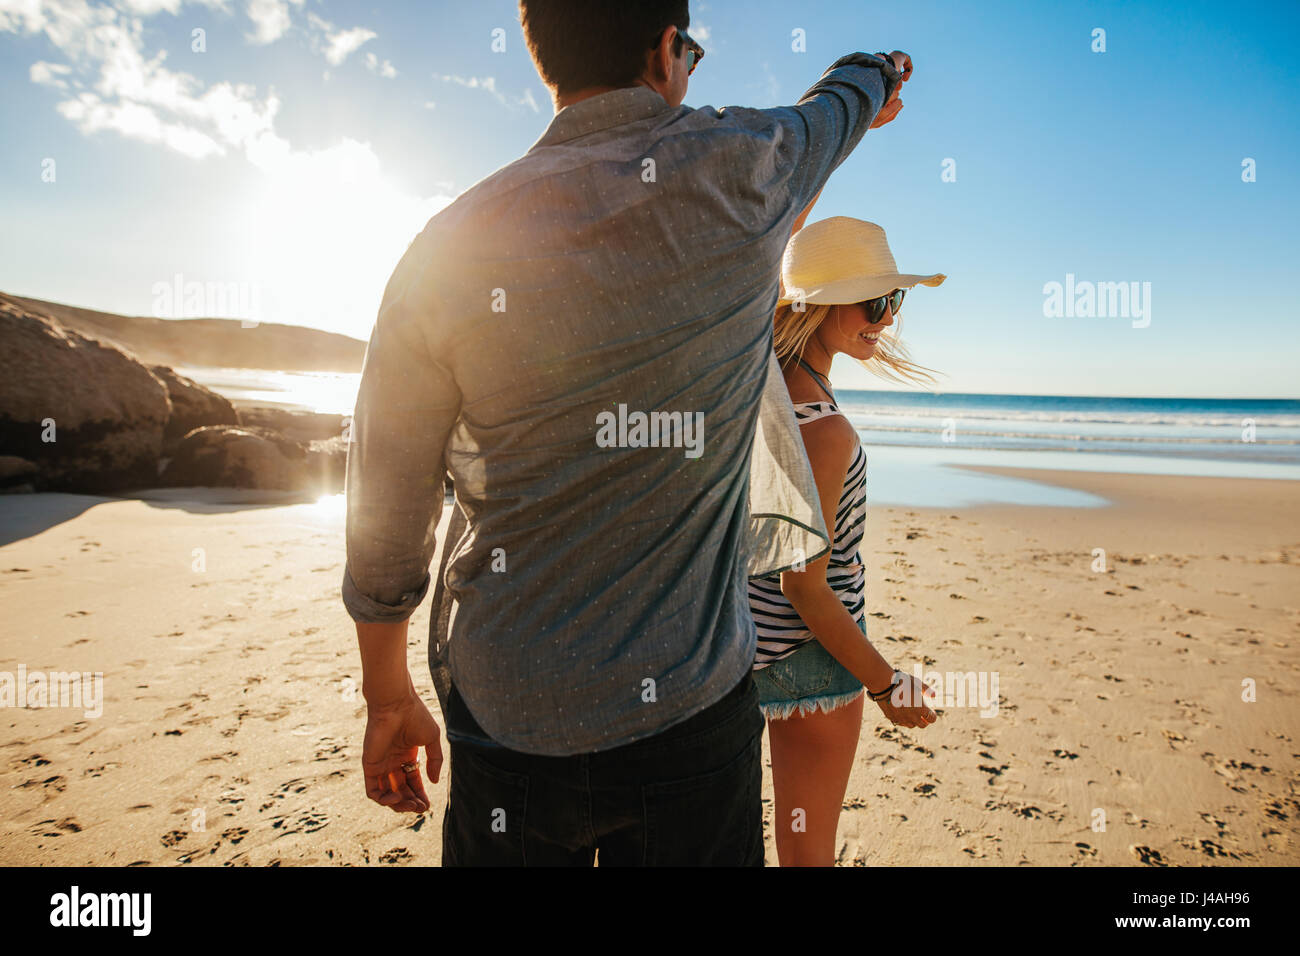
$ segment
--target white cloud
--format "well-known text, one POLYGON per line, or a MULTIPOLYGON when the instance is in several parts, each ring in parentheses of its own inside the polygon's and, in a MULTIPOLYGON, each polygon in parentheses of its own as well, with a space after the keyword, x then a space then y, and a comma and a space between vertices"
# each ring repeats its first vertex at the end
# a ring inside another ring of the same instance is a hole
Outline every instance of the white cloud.
POLYGON ((693 24, 687 31, 690 36, 702 45, 711 41, 711 31, 709 27, 702 24, 693 24))
MULTIPOLYGON (((147 17, 164 11, 174 15, 178 13, 186 0, 122 0, 122 5, 128 13, 147 17)), ((220 3, 208 4, 215 6, 220 3)))
POLYGON ((127 137, 165 145, 185 155, 198 159, 224 152, 223 148, 209 135, 182 123, 164 121, 149 107, 131 101, 107 103, 93 93, 83 92, 73 99, 63 101, 57 108, 60 113, 75 123, 82 132, 88 134, 106 129, 113 130, 127 137))
POLYGON ((465 77, 454 75, 442 75, 437 77, 445 82, 449 82, 469 88, 479 88, 484 89, 496 96, 501 96, 496 92, 495 78, 490 76, 481 78, 475 77, 465 77))
POLYGON ((261 137, 273 136, 273 121, 279 104, 273 95, 260 100, 252 86, 220 83, 207 87, 191 75, 166 68, 166 52, 145 57, 142 20, 103 5, 92 5, 84 0, 45 0, 38 4, 17 0, 0 0, 0 30, 30 34, 41 33, 68 61, 64 63, 38 61, 29 69, 32 81, 64 94, 56 109, 87 135, 110 129, 131 138, 165 145, 195 159, 224 153, 232 147, 245 151, 261 137))
POLYGON ((304 0, 248 0, 246 11, 255 28, 249 39, 258 44, 268 44, 276 41, 287 31, 291 23, 290 5, 302 7, 304 0))
POLYGON ((323 54, 330 66, 339 66, 354 52, 367 42, 377 36, 373 31, 360 27, 343 30, 339 29, 332 23, 310 12, 307 19, 313 32, 312 41, 313 47, 323 54))
POLYGON ((497 89, 495 77, 466 77, 455 75, 442 75, 434 74, 435 79, 472 89, 481 89, 488 93, 502 105, 507 107, 526 106, 530 108, 536 113, 541 111, 530 89, 525 89, 524 94, 518 97, 510 97, 497 89))
POLYGON ((397 72, 390 61, 386 59, 381 61, 372 51, 365 54, 365 64, 367 69, 381 77, 391 79, 397 77, 397 72))
MULTIPOLYGON (((238 155, 259 172, 260 194, 245 197, 251 229, 249 277, 267 291, 264 320, 296 322, 351 331, 372 318, 387 276, 410 241, 432 214, 453 198, 441 185, 434 196, 418 197, 389 183, 371 146, 350 137, 322 149, 298 149, 274 128, 281 103, 272 90, 262 95, 250 84, 229 81, 206 83, 187 73, 168 69, 166 52, 146 53, 143 19, 119 8, 77 0, 0 0, 0 31, 43 36, 66 62, 35 61, 28 74, 33 82, 58 93, 57 111, 88 136, 107 132, 161 146, 196 160, 238 155)), ((123 0, 136 8, 170 12, 172 0, 123 0)), ((381 76, 391 64, 375 59, 381 76)))
POLYGON ((42 61, 34 62, 29 71, 30 80, 35 83, 61 89, 68 89, 68 83, 63 78, 72 72, 70 67, 64 64, 53 63, 42 61))
POLYGON ((360 27, 332 34, 327 37, 328 44, 325 55, 328 62, 332 65, 340 65, 353 52, 365 43, 378 35, 372 31, 360 27))
MULTIPOLYGON (((86 134, 110 130, 130 138, 165 145, 195 159, 224 154, 233 149, 246 155, 255 165, 261 158, 289 150, 273 129, 280 103, 272 92, 261 98, 253 85, 222 82, 206 86, 192 75, 167 68, 165 50, 148 57, 144 52, 143 21, 105 5, 93 5, 84 0, 0 0, 0 31, 43 34, 68 59, 69 63, 35 62, 30 69, 31 81, 66 94, 57 110, 86 134)), ((333 31, 332 25, 319 20, 329 62, 337 64, 374 34, 367 30, 333 31)), ((124 0, 140 9, 169 10, 185 0, 124 0)), ((207 5, 218 0, 197 0, 207 5)))

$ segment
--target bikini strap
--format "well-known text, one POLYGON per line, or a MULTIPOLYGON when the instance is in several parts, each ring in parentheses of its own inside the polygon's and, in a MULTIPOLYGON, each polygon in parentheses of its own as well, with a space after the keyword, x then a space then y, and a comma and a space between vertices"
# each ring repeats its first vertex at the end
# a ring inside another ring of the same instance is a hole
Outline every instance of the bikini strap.
POLYGON ((823 383, 824 379, 822 375, 812 368, 800 356, 797 360, 799 365, 809 373, 824 393, 827 394, 833 404, 836 404, 836 400, 833 394, 823 383))

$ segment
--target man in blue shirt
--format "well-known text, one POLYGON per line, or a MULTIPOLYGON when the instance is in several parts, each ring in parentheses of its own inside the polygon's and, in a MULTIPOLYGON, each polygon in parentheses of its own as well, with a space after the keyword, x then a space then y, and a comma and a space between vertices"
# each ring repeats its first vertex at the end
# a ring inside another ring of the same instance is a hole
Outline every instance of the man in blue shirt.
POLYGON ((440 730, 413 687, 406 663, 407 621, 428 590, 446 471, 452 475, 465 530, 445 545, 449 687, 445 708, 453 771, 443 831, 445 864, 588 864, 686 864, 761 865, 761 716, 750 676, 756 640, 746 593, 747 578, 819 556, 828 542, 806 460, 765 458, 763 482, 785 480, 793 506, 766 509, 750 487, 757 444, 766 456, 795 427, 786 396, 773 400, 771 336, 780 258, 795 221, 866 132, 896 116, 907 56, 852 54, 836 62, 794 108, 695 110, 680 104, 703 51, 689 36, 687 2, 520 1, 524 37, 558 112, 527 154, 474 186, 428 223, 390 279, 366 355, 349 456, 345 606, 357 624, 368 713, 363 763, 369 797, 397 811, 423 812, 429 805, 416 757, 425 746, 430 780, 439 779, 440 730))

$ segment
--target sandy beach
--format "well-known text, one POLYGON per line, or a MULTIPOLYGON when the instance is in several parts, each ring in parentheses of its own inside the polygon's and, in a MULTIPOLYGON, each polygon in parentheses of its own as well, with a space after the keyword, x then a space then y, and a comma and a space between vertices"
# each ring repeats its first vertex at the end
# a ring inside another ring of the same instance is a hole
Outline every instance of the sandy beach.
MULTIPOLYGON (((953 705, 926 731, 895 729, 869 704, 838 835, 842 865, 1294 865, 1300 861, 1300 711, 1297 706, 1300 624, 1300 497, 1295 482, 1035 471, 1008 473, 1088 491, 1112 502, 1104 508, 989 507, 953 511, 870 507, 867 545, 869 634, 900 669, 998 674, 996 715, 953 705), (1243 681, 1253 682, 1255 701, 1243 701, 1243 681)), ((30 865, 438 864, 447 776, 433 789, 430 814, 398 816, 367 801, 358 770, 364 715, 354 629, 338 598, 345 542, 340 504, 293 503, 292 495, 172 488, 125 499, 62 494, 0 495, 0 672, 103 672, 102 715, 74 708, 0 709, 0 863, 30 865)), ((431 707, 437 706, 425 663, 428 600, 411 620, 410 666, 431 707)), ((768 864, 775 865, 770 775, 765 781, 768 864)))

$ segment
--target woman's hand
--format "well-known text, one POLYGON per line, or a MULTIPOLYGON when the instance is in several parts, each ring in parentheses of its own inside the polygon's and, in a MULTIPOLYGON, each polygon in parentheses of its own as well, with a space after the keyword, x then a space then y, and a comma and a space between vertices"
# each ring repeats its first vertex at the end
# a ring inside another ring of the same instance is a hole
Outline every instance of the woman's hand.
POLYGON ((363 745, 362 762, 367 796, 372 800, 397 812, 423 813, 429 809, 430 803, 418 766, 419 748, 425 747, 428 778, 433 783, 438 781, 442 764, 441 731, 427 707, 412 687, 406 697, 394 703, 369 709, 363 745), (418 764, 409 772, 402 769, 404 764, 418 764))
POLYGON ((937 694, 935 690, 912 675, 900 673, 900 682, 894 686, 891 694, 886 698, 876 701, 882 712, 896 726, 925 728, 937 720, 937 715, 924 701, 924 697, 936 698, 937 694))
POLYGON ((903 82, 909 81, 913 68, 912 60, 909 55, 902 51, 896 51, 891 52, 890 57, 901 76, 903 82))
POLYGON ((891 122, 898 114, 903 106, 900 96, 902 84, 910 79, 913 69, 912 61, 909 55, 901 51, 894 51, 888 56, 895 68, 901 74, 901 80, 895 88, 891 97, 879 110, 870 125, 870 129, 878 128, 891 122))

